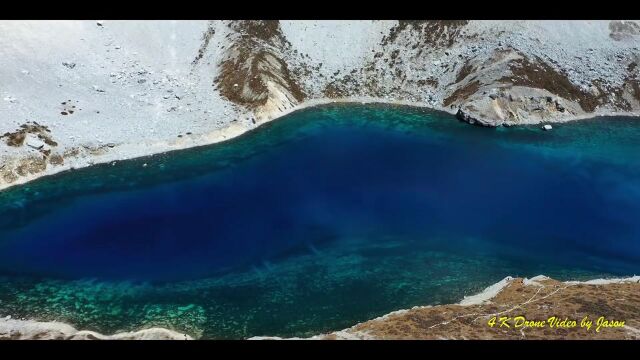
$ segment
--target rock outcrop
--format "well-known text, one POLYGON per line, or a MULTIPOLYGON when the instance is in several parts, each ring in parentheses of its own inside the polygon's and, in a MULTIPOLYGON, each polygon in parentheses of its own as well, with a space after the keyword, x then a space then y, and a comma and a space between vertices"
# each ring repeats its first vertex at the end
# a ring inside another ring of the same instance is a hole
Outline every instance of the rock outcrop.
POLYGON ((215 82, 222 96, 234 103, 245 107, 249 110, 253 111, 258 121, 270 119, 276 114, 292 108, 304 100, 304 94, 290 73, 286 62, 282 60, 282 53, 288 50, 291 46, 282 33, 278 21, 273 20, 263 21, 250 21, 230 22, 228 38, 231 44, 225 51, 225 56, 220 65, 220 70, 215 82))
POLYGON ((193 338, 189 335, 162 328, 152 328, 131 332, 124 332, 111 335, 105 335, 91 331, 79 331, 71 325, 59 322, 40 322, 28 320, 20 320, 7 318, 0 318, 0 340, 192 340, 193 338))

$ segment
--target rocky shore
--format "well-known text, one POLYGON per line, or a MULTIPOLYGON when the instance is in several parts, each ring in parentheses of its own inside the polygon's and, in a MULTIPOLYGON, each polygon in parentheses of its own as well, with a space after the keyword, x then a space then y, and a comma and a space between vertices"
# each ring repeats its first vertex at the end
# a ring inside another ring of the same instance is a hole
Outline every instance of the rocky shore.
MULTIPOLYGON (((406 310, 400 310, 337 332, 315 336, 310 339, 321 340, 460 339, 640 339, 640 299, 637 295, 640 290, 640 276, 621 279, 561 282, 544 276, 537 276, 530 279, 509 277, 489 287, 482 293, 466 298, 458 304, 416 307, 406 310)), ((280 339, 272 337, 256 337, 255 339, 280 339)))
POLYGON ((472 124, 490 126, 551 123, 611 114, 640 115, 639 67, 640 59, 640 24, 631 21, 268 21, 0 21, 0 83, 0 189, 66 170, 218 142, 229 139, 301 107, 327 102, 360 99, 377 102, 411 104, 449 112, 472 124))
POLYGON ((428 307, 418 307, 393 313, 380 318, 365 322, 345 330, 321 336, 324 339, 523 339, 640 339, 640 299, 637 295, 640 291, 640 276, 617 280, 599 280, 583 282, 562 282, 542 276, 530 279, 507 278, 499 291, 494 296, 476 301, 467 299, 459 304, 428 307))
MULTIPOLYGON (((582 282, 574 281, 561 282, 544 276, 537 276, 530 279, 508 277, 475 295, 466 297, 458 304, 431 306, 420 306, 405 310, 399 310, 340 331, 314 336, 308 340, 427 339, 636 339, 640 339, 640 299, 637 295, 640 291, 640 276, 618 279, 599 279, 582 282)), ((156 340, 193 340, 190 335, 162 328, 151 328, 137 331, 105 335, 90 331, 79 331, 70 325, 58 322, 41 322, 23 319, 13 319, 8 316, 0 319, 0 340, 18 339, 97 340, 133 339, 156 340)), ((251 340, 281 340, 276 337, 260 336, 251 340)))
POLYGON ((15 320, 8 316, 4 318, 0 318, 0 340, 194 340, 191 336, 162 328, 152 328, 131 332, 125 332, 112 335, 105 335, 91 331, 79 331, 71 325, 59 322, 42 322, 26 320, 15 320))

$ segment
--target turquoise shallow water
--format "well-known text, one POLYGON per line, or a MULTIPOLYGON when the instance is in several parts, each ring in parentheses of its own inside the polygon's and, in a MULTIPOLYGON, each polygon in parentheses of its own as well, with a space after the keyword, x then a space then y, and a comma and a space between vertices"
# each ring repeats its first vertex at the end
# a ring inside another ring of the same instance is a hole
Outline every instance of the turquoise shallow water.
POLYGON ((548 133, 536 127, 485 129, 462 124, 449 115, 415 108, 376 105, 329 105, 297 112, 226 143, 89 168, 46 178, 0 193, 0 315, 64 321, 81 328, 109 333, 159 325, 206 338, 240 338, 258 335, 305 336, 335 330, 405 307, 456 302, 509 275, 528 276, 543 274, 566 280, 629 275, 640 272, 640 158, 640 121, 630 118, 596 119, 557 125, 548 133))

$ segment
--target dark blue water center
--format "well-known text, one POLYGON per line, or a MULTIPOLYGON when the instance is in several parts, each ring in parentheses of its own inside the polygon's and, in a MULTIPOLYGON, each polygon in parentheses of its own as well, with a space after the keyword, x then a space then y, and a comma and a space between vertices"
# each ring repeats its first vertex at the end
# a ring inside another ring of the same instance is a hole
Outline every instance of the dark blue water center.
MULTIPOLYGON (((378 268, 385 266, 385 256, 419 257, 430 251, 463 258, 491 260, 475 270, 492 274, 492 282, 506 276, 565 270, 628 275, 640 272, 640 122, 635 119, 594 120, 556 126, 553 131, 544 132, 537 127, 486 129, 459 123, 449 115, 416 109, 379 106, 330 106, 301 111, 226 143, 56 175, 0 194, 0 272, 8 276, 28 276, 70 280, 88 278, 109 281, 133 280, 157 283, 204 279, 243 269, 265 269, 286 259, 330 253, 339 249, 365 253, 368 247, 387 244, 391 240, 396 246, 375 253, 378 268), (509 274, 489 271, 493 261, 507 261, 509 274)), ((434 280, 441 281, 457 271, 474 271, 473 266, 458 269, 453 267, 434 280)), ((437 267, 438 259, 426 257, 424 267, 437 267)))

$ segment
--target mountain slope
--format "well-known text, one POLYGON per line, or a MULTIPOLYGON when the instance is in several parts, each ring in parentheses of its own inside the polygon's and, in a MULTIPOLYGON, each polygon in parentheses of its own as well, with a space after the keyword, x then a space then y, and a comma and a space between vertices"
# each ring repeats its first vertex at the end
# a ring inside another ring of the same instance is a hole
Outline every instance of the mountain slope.
POLYGON ((343 99, 410 103, 448 111, 471 123, 493 126, 565 121, 602 114, 638 114, 640 107, 640 24, 631 21, 268 21, 0 21, 0 137, 0 188, 63 170, 225 140, 305 105, 343 99))

